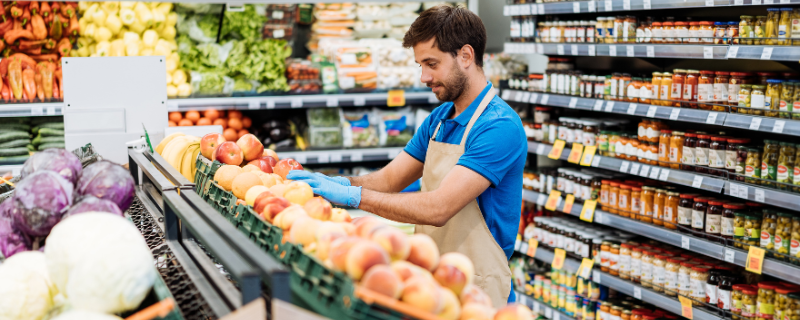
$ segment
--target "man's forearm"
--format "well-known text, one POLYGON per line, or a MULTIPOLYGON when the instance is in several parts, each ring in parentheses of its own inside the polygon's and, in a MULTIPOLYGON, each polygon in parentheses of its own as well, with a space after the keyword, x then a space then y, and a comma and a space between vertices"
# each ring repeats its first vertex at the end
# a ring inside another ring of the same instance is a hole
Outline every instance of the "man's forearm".
POLYGON ((370 212, 390 220, 407 223, 438 226, 442 226, 457 212, 462 208, 453 209, 441 204, 441 198, 433 192, 399 193, 386 193, 369 190, 364 187, 362 190, 361 200, 359 208, 365 211, 370 212))
POLYGON ((359 176, 347 177, 350 181, 352 186, 360 186, 364 189, 374 190, 375 191, 388 193, 397 191, 391 189, 392 184, 388 180, 385 176, 381 170, 363 176, 359 176))

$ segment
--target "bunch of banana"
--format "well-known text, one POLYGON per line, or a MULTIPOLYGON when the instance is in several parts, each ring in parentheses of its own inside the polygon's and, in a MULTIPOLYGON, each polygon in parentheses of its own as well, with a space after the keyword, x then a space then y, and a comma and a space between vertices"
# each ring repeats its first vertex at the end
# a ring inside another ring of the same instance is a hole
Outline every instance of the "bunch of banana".
POLYGON ((179 170, 184 177, 194 183, 196 168, 196 159, 200 151, 200 137, 188 136, 182 133, 173 133, 162 140, 156 148, 155 151, 161 155, 170 165, 179 170))

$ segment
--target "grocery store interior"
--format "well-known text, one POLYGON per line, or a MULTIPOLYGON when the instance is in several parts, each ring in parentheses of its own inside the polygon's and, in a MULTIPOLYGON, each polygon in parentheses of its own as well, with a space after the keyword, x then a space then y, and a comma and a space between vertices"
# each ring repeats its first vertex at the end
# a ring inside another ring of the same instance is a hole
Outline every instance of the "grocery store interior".
POLYGON ((394 0, 316 3, 247 0, 227 3, 202 0, 182 2, 86 1, 1 1, 0 10, 0 319, 69 320, 159 319, 550 320, 800 320, 800 0, 606 0, 590 1, 484 0, 421 2, 394 0), (483 83, 485 89, 456 82, 483 83), (433 67, 430 59, 453 69, 433 67))

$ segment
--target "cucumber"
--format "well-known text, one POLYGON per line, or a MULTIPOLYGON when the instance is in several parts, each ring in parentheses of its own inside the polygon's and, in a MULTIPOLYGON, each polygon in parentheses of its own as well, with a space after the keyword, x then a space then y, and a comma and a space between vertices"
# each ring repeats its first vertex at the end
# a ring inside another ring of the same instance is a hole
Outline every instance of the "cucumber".
POLYGON ((63 149, 65 148, 65 144, 62 142, 53 142, 49 143, 44 143, 38 146, 37 149, 38 150, 44 150, 52 148, 56 148, 63 149))
POLYGON ((30 142, 30 140, 28 139, 21 139, 17 140, 14 140, 6 142, 0 143, 0 149, 9 148, 19 147, 23 147, 27 146, 30 142))
POLYGON ((25 124, 14 123, 10 123, 8 124, 0 124, 0 131, 4 132, 9 131, 21 131, 28 132, 32 129, 29 125, 25 124))
POLYGON ((37 146, 44 143, 64 143, 66 139, 62 136, 55 136, 43 137, 39 135, 29 142, 31 143, 35 146, 37 146))
POLYGON ((36 147, 34 146, 35 145, 29 144, 25 147, 31 152, 36 151, 36 147))
POLYGON ((52 116, 48 117, 35 117, 30 120, 30 123, 35 126, 40 124, 47 123, 58 122, 62 122, 63 124, 63 117, 59 116, 52 116))
POLYGON ((43 138, 39 135, 38 134, 35 138, 29 142, 35 146, 41 144, 41 139, 43 138))
POLYGON ((10 148, 0 149, 0 157, 19 156, 23 155, 27 155, 30 153, 29 152, 28 148, 24 147, 19 147, 17 148, 10 148))
POLYGON ((6 142, 14 140, 26 139, 30 139, 30 135, 26 132, 16 131, 10 131, 6 132, 0 132, 0 142, 6 142))
POLYGON ((42 128, 38 130, 38 134, 43 137, 52 136, 64 136, 64 130, 53 129, 49 128, 42 128))
POLYGON ((14 117, 10 118, 0 118, 0 125, 13 124, 29 124, 30 122, 30 118, 17 118, 14 117))
POLYGON ((60 130, 64 130, 64 123, 62 122, 53 122, 49 123, 44 123, 36 126, 31 129, 32 133, 34 134, 38 134, 38 131, 43 128, 47 128, 60 130))
POLYGON ((0 157, 0 164, 16 164, 25 162, 30 156, 30 155, 25 154, 27 155, 12 156, 4 157, 0 157))

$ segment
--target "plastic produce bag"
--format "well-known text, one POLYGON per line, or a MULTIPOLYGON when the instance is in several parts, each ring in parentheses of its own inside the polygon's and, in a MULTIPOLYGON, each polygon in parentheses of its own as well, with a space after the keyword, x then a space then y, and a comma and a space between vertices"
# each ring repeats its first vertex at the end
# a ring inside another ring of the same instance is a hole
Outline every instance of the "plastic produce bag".
POLYGON ((358 109, 356 110, 343 112, 344 119, 343 124, 344 127, 342 131, 343 137, 343 142, 345 147, 373 147, 378 146, 379 138, 375 124, 370 122, 374 117, 374 115, 370 109, 358 109))
POLYGON ((191 39, 200 43, 208 43, 215 42, 217 35, 219 18, 212 15, 196 15, 178 14, 177 32, 181 34, 187 34, 191 39))
POLYGON ((311 147, 323 148, 342 147, 341 108, 319 108, 317 109, 309 109, 307 113, 309 128, 309 139, 311 147))
POLYGON ((411 139, 414 133, 414 114, 409 106, 404 108, 387 110, 376 109, 375 112, 379 118, 379 122, 378 126, 379 132, 379 146, 405 146, 411 139))

